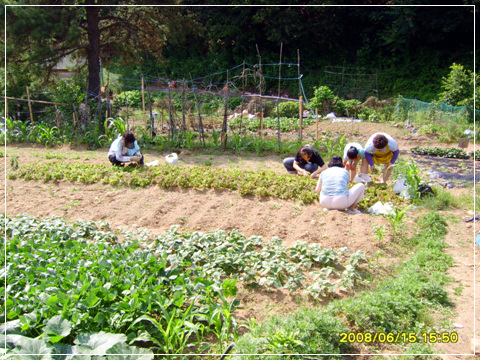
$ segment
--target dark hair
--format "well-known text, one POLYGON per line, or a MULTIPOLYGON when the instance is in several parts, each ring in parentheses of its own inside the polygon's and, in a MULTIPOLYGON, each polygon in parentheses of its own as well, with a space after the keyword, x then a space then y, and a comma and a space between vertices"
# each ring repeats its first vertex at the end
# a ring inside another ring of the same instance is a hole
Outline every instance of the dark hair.
POLYGON ((305 155, 307 155, 311 157, 313 154, 313 150, 311 146, 310 145, 306 145, 300 148, 300 154, 305 155))
POLYGON ((381 149, 385 148, 388 144, 388 140, 384 135, 380 134, 379 134, 375 136, 373 140, 374 147, 377 149, 381 149))
POLYGON ((339 167, 343 168, 344 167, 342 158, 339 156, 333 156, 331 160, 328 164, 328 166, 329 168, 334 167, 339 167))
POLYGON ((134 143, 136 139, 133 133, 134 132, 128 131, 122 135, 123 141, 124 144, 126 145, 132 143, 134 143))
POLYGON ((351 146, 347 152, 347 157, 352 160, 357 158, 358 154, 358 151, 356 147, 352 146, 351 146))

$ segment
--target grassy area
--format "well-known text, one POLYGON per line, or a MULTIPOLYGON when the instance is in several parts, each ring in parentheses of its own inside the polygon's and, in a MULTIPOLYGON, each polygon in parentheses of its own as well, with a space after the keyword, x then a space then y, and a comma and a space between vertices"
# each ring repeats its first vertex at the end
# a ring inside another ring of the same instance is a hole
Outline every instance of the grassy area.
MULTIPOLYGON (((451 280, 444 274, 452 264, 452 258, 444 253, 446 228, 446 222, 438 213, 432 212, 418 219, 418 233, 411 240, 413 256, 408 259, 389 277, 381 281, 374 287, 350 299, 334 301, 327 308, 313 309, 302 309, 292 315, 273 317, 263 324, 250 324, 250 332, 239 338, 235 350, 237 354, 269 353, 288 354, 339 354, 356 353, 359 346, 366 346, 368 352, 381 353, 386 350, 398 349, 399 353, 409 353, 430 354, 432 350, 428 333, 443 331, 434 323, 432 312, 448 310, 452 305, 444 286, 451 280)), ((233 356, 234 359, 254 359, 255 356, 233 356)), ((456 337, 451 328, 448 336, 456 337)), ((272 356, 271 359, 282 359, 282 356, 272 356)), ((292 356, 291 358, 303 358, 300 356, 292 356)))

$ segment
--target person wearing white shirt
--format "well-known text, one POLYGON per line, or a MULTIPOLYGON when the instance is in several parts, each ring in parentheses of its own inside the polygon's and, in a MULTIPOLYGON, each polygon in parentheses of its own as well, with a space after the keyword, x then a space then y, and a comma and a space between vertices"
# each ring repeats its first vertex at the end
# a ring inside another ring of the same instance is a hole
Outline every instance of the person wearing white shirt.
POLYGON ((133 133, 129 131, 127 131, 120 137, 113 141, 109 149, 108 158, 113 166, 124 166, 125 163, 136 162, 142 165, 144 164, 144 158, 140 151, 140 149, 133 133))

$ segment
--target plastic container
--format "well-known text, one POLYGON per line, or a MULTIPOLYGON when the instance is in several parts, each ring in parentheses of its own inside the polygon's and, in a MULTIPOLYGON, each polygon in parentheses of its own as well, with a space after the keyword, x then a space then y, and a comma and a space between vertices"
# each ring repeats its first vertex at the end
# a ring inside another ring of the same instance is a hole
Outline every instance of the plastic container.
POLYGON ((176 153, 171 153, 173 154, 170 154, 165 157, 167 165, 168 164, 178 165, 178 157, 176 153))

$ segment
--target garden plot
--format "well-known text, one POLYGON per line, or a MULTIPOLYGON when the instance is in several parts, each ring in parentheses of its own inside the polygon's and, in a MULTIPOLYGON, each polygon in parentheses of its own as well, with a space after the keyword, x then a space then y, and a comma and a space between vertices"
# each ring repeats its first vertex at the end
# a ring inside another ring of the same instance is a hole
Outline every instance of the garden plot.
MULTIPOLYGON (((145 228, 156 234, 162 234, 174 224, 180 225, 178 231, 182 233, 205 232, 221 229, 226 231, 237 230, 247 236, 262 236, 268 244, 275 235, 282 239, 284 246, 293 247, 298 240, 335 251, 347 247, 352 254, 362 250, 371 259, 378 262, 379 266, 397 262, 398 248, 389 229, 390 223, 387 219, 366 214, 351 216, 342 212, 333 211, 325 213, 316 202, 305 204, 297 200, 249 195, 243 197, 235 191, 223 190, 163 189, 156 185, 140 188, 116 187, 99 183, 87 184, 59 181, 25 181, 21 179, 8 179, 6 183, 6 199, 7 215, 14 216, 25 213, 43 218, 51 216, 60 216, 72 222, 80 220, 107 221, 112 229, 120 227, 145 228), (130 208, 135 215, 129 217, 130 208)), ((255 290, 241 287, 239 297, 244 306, 237 314, 243 318, 256 318, 260 322, 270 315, 294 312, 301 306, 313 307, 316 302, 286 289, 255 290)), ((11 147, 11 154, 17 155, 19 165, 31 162, 61 162, 102 164, 106 162, 105 150, 84 152, 67 149, 61 150, 24 147, 11 147)), ((248 170, 258 161, 266 167, 282 174, 281 157, 240 159, 229 161, 236 157, 224 154, 219 161, 213 154, 212 168, 232 167, 248 170)), ((184 166, 194 165, 200 154, 184 155, 184 166)), ((349 297, 355 294, 355 289, 347 291, 336 289, 333 297, 349 297)), ((407 212, 405 231, 413 228, 415 214, 407 212)), ((7 151, 7 158, 1 158, 0 168, 10 170, 10 156, 7 151)), ((461 351, 468 352, 470 336, 466 332, 462 339, 464 346, 461 351)), ((464 285, 462 296, 468 298, 471 289, 464 285)), ((468 228, 457 236, 467 236, 468 228)), ((160 158, 164 154, 150 154, 150 156, 160 158)), ((455 217, 460 220, 463 214, 456 213, 455 217)), ((379 269, 373 276, 382 275, 379 269)), ((409 156, 406 150, 401 156, 409 156)), ((458 287, 452 293, 459 292, 458 287)))

